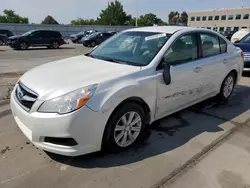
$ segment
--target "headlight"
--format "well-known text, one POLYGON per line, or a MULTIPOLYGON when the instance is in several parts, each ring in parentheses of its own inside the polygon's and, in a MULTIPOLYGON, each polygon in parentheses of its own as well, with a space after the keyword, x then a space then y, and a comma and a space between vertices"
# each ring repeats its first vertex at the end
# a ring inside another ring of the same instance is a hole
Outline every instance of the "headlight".
POLYGON ((97 84, 89 86, 88 86, 71 92, 56 98, 46 101, 39 107, 38 112, 56 113, 63 114, 69 113, 80 108, 86 104, 88 100, 92 97, 96 90, 97 86, 97 84))

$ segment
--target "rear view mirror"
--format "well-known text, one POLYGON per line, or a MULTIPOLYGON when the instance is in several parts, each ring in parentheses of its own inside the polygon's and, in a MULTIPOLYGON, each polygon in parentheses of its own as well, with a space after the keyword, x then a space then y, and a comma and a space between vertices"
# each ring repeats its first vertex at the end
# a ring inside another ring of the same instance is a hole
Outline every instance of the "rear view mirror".
POLYGON ((164 57, 163 64, 163 71, 164 69, 163 74, 163 79, 166 85, 169 85, 171 82, 171 78, 170 69, 171 67, 169 63, 168 64, 166 60, 164 57))

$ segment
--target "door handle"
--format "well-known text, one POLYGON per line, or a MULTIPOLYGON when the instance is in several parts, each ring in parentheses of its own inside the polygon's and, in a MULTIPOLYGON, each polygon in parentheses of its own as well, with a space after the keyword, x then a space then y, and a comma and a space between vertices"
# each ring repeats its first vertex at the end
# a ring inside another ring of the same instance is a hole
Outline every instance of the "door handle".
POLYGON ((224 59, 223 62, 225 64, 228 62, 227 59, 224 59))
POLYGON ((195 66, 194 72, 199 73, 202 69, 202 67, 201 66, 197 66, 196 68, 195 66))

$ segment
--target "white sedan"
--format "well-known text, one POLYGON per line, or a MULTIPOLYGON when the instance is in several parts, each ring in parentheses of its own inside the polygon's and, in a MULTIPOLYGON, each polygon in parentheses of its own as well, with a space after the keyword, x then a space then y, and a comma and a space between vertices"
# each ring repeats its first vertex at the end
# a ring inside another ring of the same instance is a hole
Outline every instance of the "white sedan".
POLYGON ((71 156, 81 155, 105 149, 111 151, 117 151, 128 148, 140 140, 142 133, 148 125, 161 118, 209 98, 215 96, 224 101, 230 97, 235 85, 240 80, 243 68, 243 56, 242 51, 218 33, 209 30, 184 27, 175 27, 165 26, 163 27, 152 27, 136 28, 123 31, 107 40, 88 54, 57 61, 37 67, 25 73, 17 83, 11 95, 11 108, 17 124, 24 134, 39 148, 55 153, 71 156))

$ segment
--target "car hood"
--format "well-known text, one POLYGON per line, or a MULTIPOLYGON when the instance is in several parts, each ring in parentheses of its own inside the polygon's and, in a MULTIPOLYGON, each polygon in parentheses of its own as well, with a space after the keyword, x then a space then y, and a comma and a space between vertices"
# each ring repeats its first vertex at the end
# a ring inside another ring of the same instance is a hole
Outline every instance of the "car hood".
POLYGON ((250 44, 242 43, 234 43, 235 46, 241 48, 242 51, 245 52, 250 52, 250 44))
POLYGON ((9 39, 17 39, 22 37, 24 37, 20 35, 17 35, 9 37, 9 39))
POLYGON ((140 70, 140 67, 132 66, 121 64, 114 63, 92 58, 82 55, 57 61, 45 64, 32 69, 24 74, 20 79, 20 80, 24 85, 38 94, 39 96, 38 100, 46 100, 57 97, 74 90, 87 86, 94 84, 99 84, 103 82, 123 76, 127 75, 140 70))

